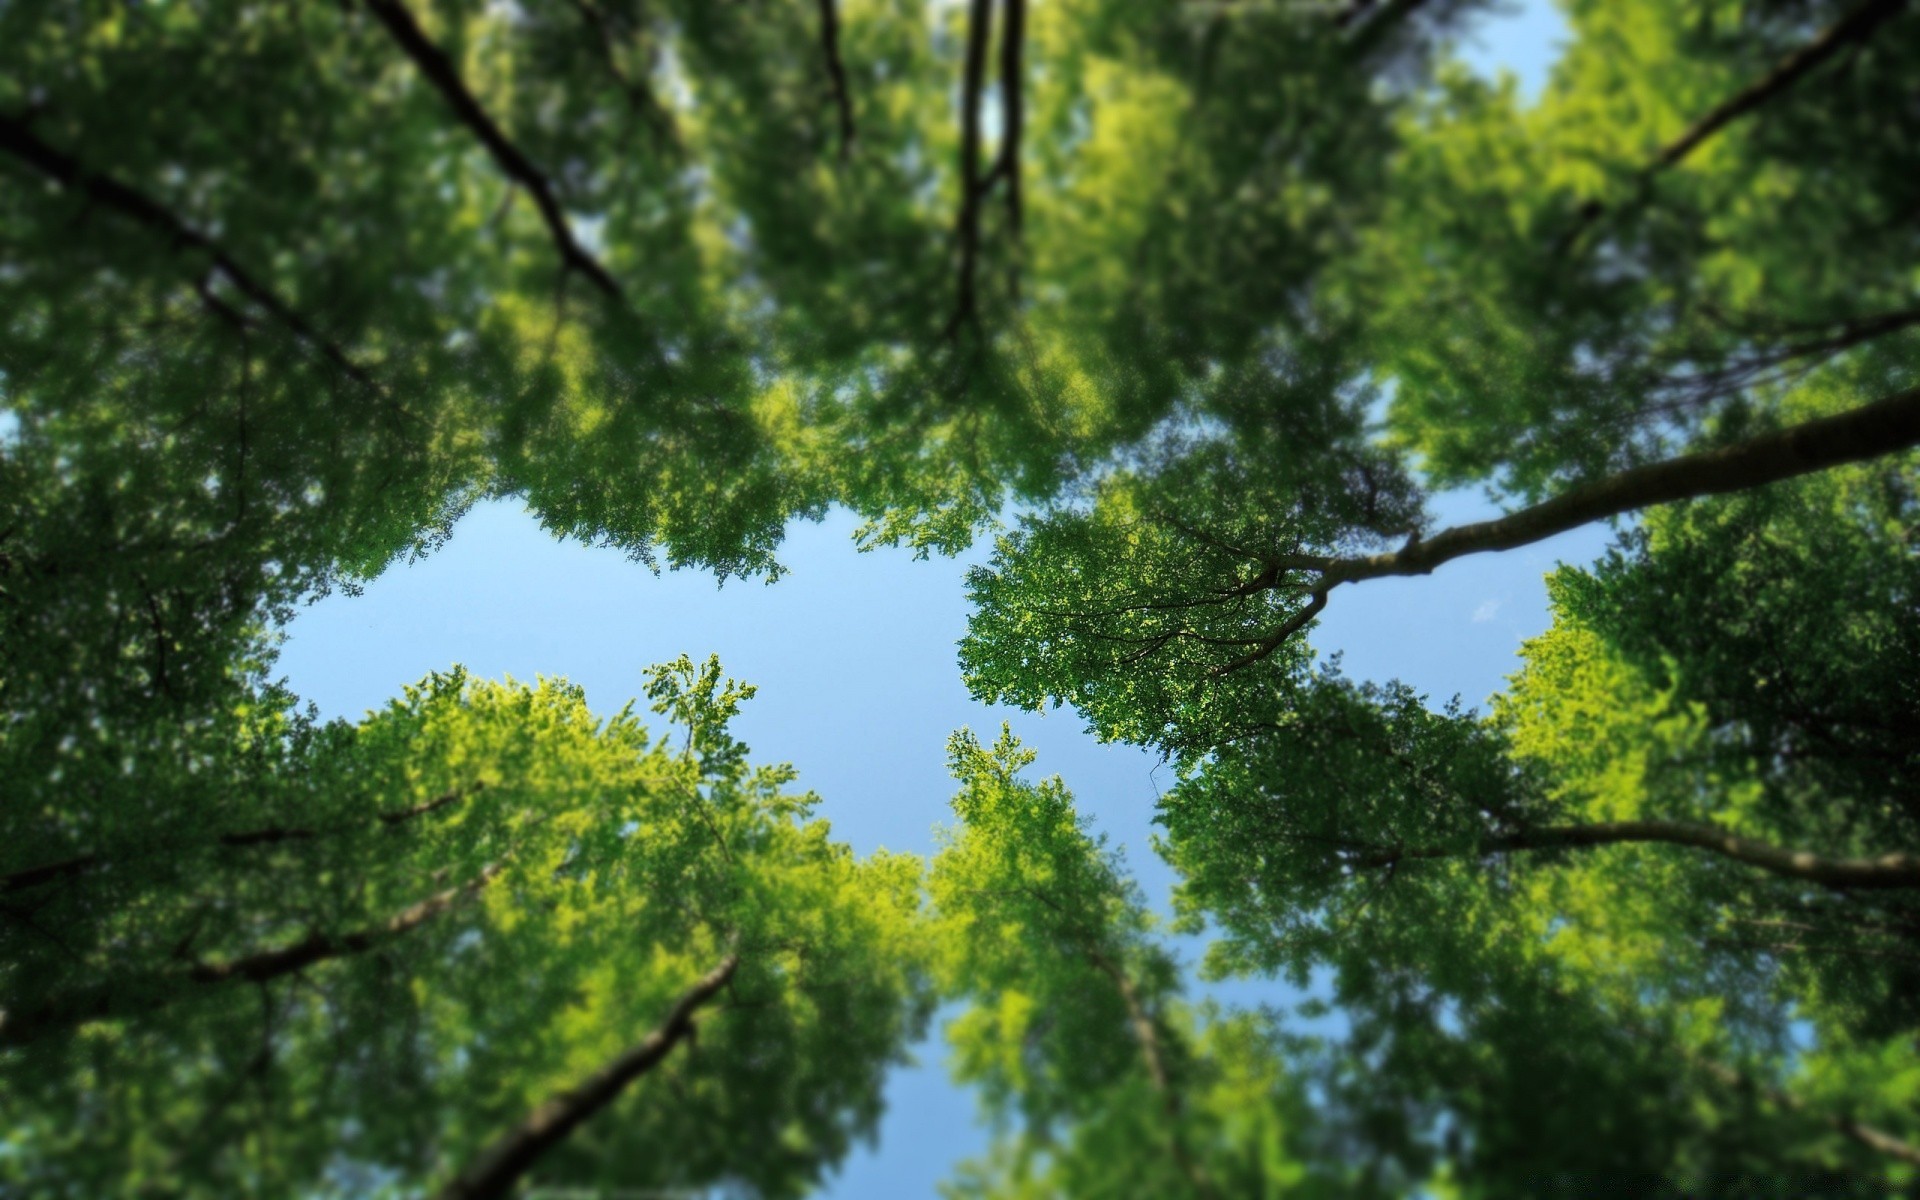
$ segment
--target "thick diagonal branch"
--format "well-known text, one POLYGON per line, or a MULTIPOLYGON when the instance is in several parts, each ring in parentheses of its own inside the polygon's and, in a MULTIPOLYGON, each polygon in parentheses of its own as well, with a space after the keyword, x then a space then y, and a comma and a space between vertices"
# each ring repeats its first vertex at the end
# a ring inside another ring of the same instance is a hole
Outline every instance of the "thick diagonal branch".
POLYGON ((486 867, 471 881, 421 900, 376 925, 334 934, 316 932, 294 942, 223 961, 203 961, 172 969, 146 973, 138 978, 105 982, 61 995, 25 1013, 6 1012, 0 1016, 0 1047, 23 1046, 51 1033, 99 1021, 143 1016, 159 1010, 192 992, 196 985, 215 985, 237 981, 264 983, 327 960, 360 954, 411 932, 488 886, 502 870, 498 864, 486 867))
POLYGON ((1315 591, 1374 578, 1427 574, 1448 561, 1468 555, 1523 546, 1598 521, 1661 504, 1755 488, 1850 463, 1876 458, 1920 444, 1920 387, 1841 414, 1814 420, 1715 449, 1627 470, 1498 519, 1455 527, 1394 552, 1355 558, 1326 560, 1315 591))
MULTIPOLYGON (((1861 42, 1905 8, 1908 0, 1867 0, 1794 52, 1779 61, 1772 70, 1705 114, 1635 174, 1642 186, 1663 171, 1681 162, 1702 144, 1727 127, 1792 89, 1805 77, 1850 44, 1861 42)), ((1606 211, 1604 205, 1595 200, 1582 208, 1577 225, 1563 241, 1568 244, 1606 211)))
POLYGON ((603 266, 580 245, 558 200, 551 181, 507 137, 467 87, 452 61, 429 39, 400 0, 365 0, 366 4, 424 76, 438 90, 461 122, 484 144, 502 171, 531 194, 558 250, 564 269, 581 271, 605 295, 618 299, 622 292, 603 266))
POLYGON ((1731 833, 1716 826, 1664 820, 1643 820, 1542 827, 1459 846, 1433 846, 1374 851, 1347 859, 1341 864, 1356 873, 1394 866, 1407 861, 1473 858, 1538 851, 1590 849, 1610 845, 1657 843, 1693 848, 1786 878, 1839 890, 1920 889, 1920 854, 1897 852, 1862 858, 1829 858, 1807 851, 1790 849, 1731 833))
MULTIPOLYGON (((372 386, 371 378, 341 348, 324 337, 270 287, 240 265, 225 248, 145 194, 109 176, 88 170, 75 158, 47 144, 18 118, 0 116, 0 148, 45 176, 130 219, 167 239, 176 248, 204 254, 212 269, 289 332, 361 385, 372 386)), ((210 306, 231 321, 237 314, 203 289, 210 306)))
POLYGON ((854 114, 846 71, 840 49, 840 26, 836 0, 818 0, 822 49, 832 97, 838 113, 840 137, 839 156, 843 163, 850 157, 856 134, 854 114))
POLYGON ((661 1024, 643 1039, 573 1087, 547 1100, 487 1147, 439 1193, 437 1200, 498 1200, 508 1196, 542 1155, 566 1138, 578 1126, 613 1102, 627 1086, 657 1065, 694 1030, 694 1015, 728 984, 739 964, 739 955, 731 954, 678 998, 661 1024))

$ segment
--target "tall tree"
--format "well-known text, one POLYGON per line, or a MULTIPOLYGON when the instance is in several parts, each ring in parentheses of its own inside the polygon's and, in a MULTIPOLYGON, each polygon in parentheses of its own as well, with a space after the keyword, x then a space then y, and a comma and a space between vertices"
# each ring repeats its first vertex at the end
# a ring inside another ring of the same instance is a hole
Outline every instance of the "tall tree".
POLYGON ((255 721, 267 762, 221 824, 174 831, 172 841, 98 841, 89 867, 9 889, 1 1063, 17 1152, 0 1169, 12 1186, 48 1195, 372 1189, 378 1179, 444 1183, 446 1196, 511 1195, 523 1180, 628 1187, 748 1186, 765 1195, 799 1195, 878 1120, 880 1080, 925 1019, 924 960, 915 948, 920 864, 885 854, 858 861, 809 815, 815 798, 790 792, 791 769, 753 767, 726 724, 751 691, 686 660, 656 670, 648 693, 676 728, 653 738, 628 710, 601 721, 564 682, 486 684, 456 672, 431 678, 361 724, 316 726, 269 712, 255 721))

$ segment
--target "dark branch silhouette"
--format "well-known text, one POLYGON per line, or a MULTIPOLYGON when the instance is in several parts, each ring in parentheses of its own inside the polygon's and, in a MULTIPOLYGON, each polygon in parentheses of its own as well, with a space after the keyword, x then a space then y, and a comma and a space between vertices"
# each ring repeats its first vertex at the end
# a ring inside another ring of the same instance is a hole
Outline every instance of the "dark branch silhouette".
POLYGON ((1351 31, 1344 55, 1351 61, 1365 58, 1414 12, 1425 4, 1427 0, 1391 0, 1376 12, 1376 0, 1355 0, 1333 20, 1337 30, 1351 31))
POLYGON ((1696 1058, 1696 1062, 1708 1073, 1724 1084, 1739 1090, 1760 1093, 1777 1106, 1807 1115, 1848 1138, 1876 1152, 1909 1164, 1920 1165, 1920 1147, 1846 1116, 1819 1112, 1802 1100, 1776 1087, 1760 1084, 1723 1064, 1696 1058))
POLYGON ((587 25, 601 59, 609 73, 626 97, 630 107, 648 127, 656 142, 656 149, 679 149, 679 139, 672 114, 644 82, 634 78, 621 68, 618 56, 618 38, 610 16, 590 0, 570 0, 587 25))
MULTIPOLYGON (((0 877, 0 895, 7 895, 89 870, 106 860, 104 855, 89 853, 54 862, 20 869, 0 877)), ((323 835, 320 829, 301 827, 268 826, 259 828, 220 834, 215 839, 220 845, 237 848, 312 840, 323 835)), ((411 807, 377 814, 377 820, 391 829, 454 804, 485 785, 477 781, 466 789, 454 789, 411 807)))
MULTIPOLYGON (((1728 126, 1791 90, 1805 77, 1845 47, 1865 40, 1879 27, 1905 9, 1908 0, 1867 0, 1794 52, 1782 59, 1765 75, 1709 111, 1660 152, 1635 174, 1642 189, 1658 174, 1686 159, 1694 150, 1728 126)), ((1583 232, 1607 212, 1606 205, 1595 199, 1582 207, 1572 230, 1562 238, 1562 248, 1570 246, 1583 232)))
POLYGON ((365 0, 366 4, 429 82, 438 90, 460 120, 485 145, 503 172, 527 190, 536 203, 566 270, 579 270, 605 295, 618 300, 622 291, 602 265, 579 244, 559 202, 551 182, 506 136, 467 87, 450 59, 425 35, 401 0, 365 0))
POLYGON ((1526 545, 1584 525, 1659 504, 1751 489, 1844 464, 1872 459, 1920 444, 1920 387, 1844 413, 1814 420, 1722 447, 1624 471, 1498 519, 1456 527, 1392 553, 1326 561, 1317 589, 1386 576, 1426 574, 1454 558, 1526 545))
POLYGON ((1001 42, 1000 78, 1004 130, 994 172, 1005 184, 1009 226, 1015 238, 1019 238, 1022 222, 1022 201, 1019 157, 1024 119, 1023 56, 1026 0, 1005 0, 1006 23, 1001 42))
POLYGON ((849 160, 856 135, 854 114, 845 67, 840 53, 839 22, 836 0, 818 0, 820 16, 822 50, 828 76, 831 94, 838 113, 840 138, 839 157, 842 162, 849 160))
POLYGON ((1664 820, 1643 820, 1542 827, 1484 839, 1470 845, 1399 848, 1367 852, 1344 860, 1341 865, 1356 874, 1418 860, 1477 858, 1523 852, 1594 848, 1620 844, 1659 843, 1699 849, 1782 877, 1839 890, 1920 889, 1920 854, 1896 852, 1866 858, 1838 859, 1782 847, 1731 833, 1717 826, 1664 820))
POLYGON ((104 982, 62 994, 26 1012, 5 1011, 0 1017, 0 1048, 26 1045, 52 1033, 100 1021, 143 1016, 162 1009, 191 993, 196 985, 215 985, 237 981, 262 983, 303 970, 320 962, 365 952, 414 930, 490 884, 502 870, 498 864, 486 866, 473 880, 419 901, 377 925, 337 934, 314 932, 297 941, 223 961, 198 961, 182 967, 147 972, 134 978, 104 982))
MULTIPOLYGON (((193 251, 205 255, 213 271, 225 277, 233 287, 299 340, 307 344, 356 382, 372 387, 368 374, 262 281, 237 263, 225 248, 146 195, 112 177, 86 169, 77 159, 51 146, 35 135, 23 120, 0 115, 0 149, 59 183, 165 237, 176 249, 193 251)), ((245 324, 245 318, 210 293, 203 280, 196 286, 212 312, 231 323, 245 324)))
POLYGON ((543 1154, 566 1138, 576 1127, 608 1106, 633 1082, 655 1067, 682 1041, 693 1035, 695 1014, 729 983, 740 962, 738 954, 732 954, 680 996, 660 1025, 639 1042, 572 1087, 547 1100, 488 1146, 437 1195, 437 1200, 504 1200, 543 1154))
MULTIPOLYGON (((1308 623, 1325 605, 1328 591, 1340 585, 1387 577, 1425 575, 1455 558, 1516 548, 1592 523, 1662 504, 1751 489, 1853 462, 1871 460, 1920 444, 1920 387, 1838 415, 1822 418, 1718 448, 1623 471, 1549 500, 1493 520, 1453 527, 1425 540, 1414 539, 1398 551, 1348 558, 1291 555, 1268 563, 1254 582, 1259 590, 1297 591, 1310 597, 1306 606, 1219 671, 1235 670, 1265 658, 1308 623), (1306 573, 1313 577, 1303 583, 1289 573, 1306 573)), ((1231 595, 1245 594, 1249 585, 1241 585, 1231 595)))
POLYGON ((962 133, 960 154, 961 202, 957 228, 960 259, 956 310, 945 331, 948 338, 955 337, 963 325, 977 320, 976 281, 980 231, 980 203, 984 189, 980 171, 981 107, 987 48, 991 33, 993 0, 971 0, 964 63, 961 108, 962 133))

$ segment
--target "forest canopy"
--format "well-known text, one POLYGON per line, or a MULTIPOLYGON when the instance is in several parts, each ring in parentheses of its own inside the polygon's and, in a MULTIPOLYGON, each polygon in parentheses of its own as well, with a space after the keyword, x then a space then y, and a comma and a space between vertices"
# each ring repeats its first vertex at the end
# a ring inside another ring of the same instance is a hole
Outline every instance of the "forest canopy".
POLYGON ((0 1191, 29 1195, 511 1197, 531 1188, 802 1196, 879 1127, 886 1075, 941 1012, 955 1080, 977 1093, 995 1141, 947 1185, 952 1197, 1567 1195, 1890 1195, 1920 1185, 1920 89, 1920 18, 1904 0, 1564 0, 1565 42, 1540 93, 1470 71, 1459 52, 1493 0, 509 0, 17 0, 0 6, 0 1143, 0 1191), (653 668, 642 700, 607 715, 561 679, 483 681, 450 664, 359 721, 319 719, 275 671, 280 633, 301 605, 434 552, 476 502, 518 500, 555 536, 726 579, 779 579, 785 531, 841 507, 860 516, 860 545, 946 555, 983 543, 958 670, 977 700, 1073 710, 1097 736, 1161 754, 1174 775, 1154 823, 1177 893, 1153 898, 1013 735, 953 737, 951 818, 936 855, 854 854, 787 766, 756 764, 731 725, 754 689, 693 656, 653 668), (1316 619, 1356 589, 1611 522, 1612 549, 1550 576, 1551 619, 1485 712, 1345 672, 1315 650, 1316 619), (1338 1022, 1193 998, 1206 979, 1289 979, 1338 1022), (1448 528, 1433 502, 1460 487, 1481 491, 1500 515, 1448 528))

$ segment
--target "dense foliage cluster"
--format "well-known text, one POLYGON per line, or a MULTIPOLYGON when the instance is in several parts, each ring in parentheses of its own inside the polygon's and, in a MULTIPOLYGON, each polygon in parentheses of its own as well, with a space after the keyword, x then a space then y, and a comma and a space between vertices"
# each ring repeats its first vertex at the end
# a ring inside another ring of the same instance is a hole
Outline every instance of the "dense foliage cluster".
POLYGON ((1455 50, 1493 7, 1478 0, 965 0, 342 0, 17 0, 0 6, 0 1124, 0 1189, 25 1195, 504 1196, 540 1184, 801 1195, 877 1127, 883 1075, 946 1000, 957 1079, 978 1090, 997 1141, 950 1186, 955 1197, 1588 1194, 1602 1175, 1642 1195, 1891 1194, 1920 1182, 1920 180, 1920 18, 1904 0, 1564 0, 1568 39, 1540 96, 1469 72, 1455 50), (588 712, 577 689, 436 674, 360 722, 319 722, 273 676, 276 631, 298 604, 430 551, 485 497, 520 498, 552 532, 669 565, 777 579, 783 529, 841 504, 864 517, 863 542, 947 553, 994 535, 960 666, 979 699, 1073 707, 1098 735, 1163 752, 1179 775, 1157 818, 1180 883, 1170 927, 1016 742, 953 741, 957 823, 935 858, 851 855, 782 768, 753 766, 727 725, 751 690, 687 659, 655 669, 647 696, 672 733, 588 712), (1553 622, 1484 715, 1315 658, 1312 622, 1350 589, 1609 520, 1620 533, 1606 559, 1552 576, 1553 622), (1170 933, 1212 935, 1205 971, 1310 984, 1341 1020, 1310 1037, 1287 1016, 1190 1001, 1170 933), (1462 484, 1485 488, 1505 516, 1435 529, 1429 498, 1462 484))

